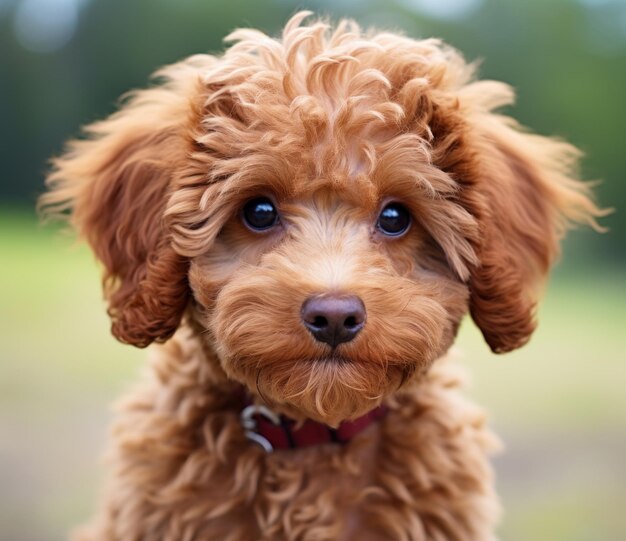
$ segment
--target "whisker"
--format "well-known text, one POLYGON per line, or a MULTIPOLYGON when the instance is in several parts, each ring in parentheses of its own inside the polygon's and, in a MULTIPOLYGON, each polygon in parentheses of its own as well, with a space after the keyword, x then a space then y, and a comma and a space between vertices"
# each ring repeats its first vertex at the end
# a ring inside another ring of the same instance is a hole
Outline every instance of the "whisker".
POLYGON ((410 365, 406 366, 406 365, 402 367, 402 376, 399 385, 398 384, 397 390, 401 389, 413 375, 415 372, 415 367, 410 365))
POLYGON ((262 401, 266 404, 268 404, 267 400, 261 391, 260 386, 260 378, 261 372, 263 367, 258 367, 257 371, 255 384, 256 390, 262 401))
POLYGON ((413 299, 414 295, 410 295, 406 302, 400 311, 399 314, 402 314, 413 299))

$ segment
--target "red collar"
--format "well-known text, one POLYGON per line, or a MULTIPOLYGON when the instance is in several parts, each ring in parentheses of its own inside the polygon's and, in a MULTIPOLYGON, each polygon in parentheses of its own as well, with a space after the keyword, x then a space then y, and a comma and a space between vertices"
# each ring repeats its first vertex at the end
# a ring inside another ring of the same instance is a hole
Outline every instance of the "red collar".
POLYGON ((387 412, 386 406, 381 405, 355 420, 342 422, 336 429, 330 427, 322 423, 309 419, 299 423, 283 415, 279 415, 265 406, 248 403, 241 411, 240 418, 247 437, 260 445, 268 452, 278 449, 288 449, 304 447, 328 443, 346 443, 360 433, 374 422, 384 417, 387 412))

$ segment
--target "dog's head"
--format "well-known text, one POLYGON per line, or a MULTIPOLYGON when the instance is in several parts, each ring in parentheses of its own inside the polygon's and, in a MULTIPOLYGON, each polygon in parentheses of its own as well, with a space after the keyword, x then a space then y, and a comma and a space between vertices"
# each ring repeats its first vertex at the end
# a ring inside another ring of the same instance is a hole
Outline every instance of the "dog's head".
POLYGON ((455 51, 435 40, 417 41, 391 34, 363 34, 353 23, 343 22, 332 30, 322 21, 303 27, 304 12, 290 20, 279 41, 252 30, 239 30, 230 37, 237 41, 222 57, 196 56, 159 71, 160 84, 133 94, 116 114, 87 128, 88 139, 73 142, 50 176, 51 192, 41 200, 50 213, 71 210, 72 220, 105 266, 105 292, 116 338, 141 347, 170 338, 185 313, 202 327, 225 372, 276 406, 332 424, 362 414, 395 389, 424 370, 451 345, 462 317, 469 311, 494 352, 505 352, 524 345, 533 331, 536 291, 556 256, 558 241, 568 222, 589 222, 599 213, 583 184, 575 180, 576 150, 565 143, 525 133, 510 119, 492 111, 513 101, 510 89, 502 83, 472 81, 472 70, 455 51))

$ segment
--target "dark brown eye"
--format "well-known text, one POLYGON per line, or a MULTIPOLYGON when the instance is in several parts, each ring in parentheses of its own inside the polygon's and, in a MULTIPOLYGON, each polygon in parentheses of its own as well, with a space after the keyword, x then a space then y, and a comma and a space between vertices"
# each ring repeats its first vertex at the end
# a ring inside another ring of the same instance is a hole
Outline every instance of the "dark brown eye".
POLYGON ((278 213, 273 203, 267 198, 256 198, 247 202, 243 209, 243 218, 246 225, 251 229, 257 231, 263 231, 269 229, 278 223, 278 213))
POLYGON ((411 221, 410 215, 407 209, 402 205, 398 203, 390 203, 384 207, 379 216, 376 226, 378 230, 387 236, 398 236, 404 233, 409 228, 411 221))

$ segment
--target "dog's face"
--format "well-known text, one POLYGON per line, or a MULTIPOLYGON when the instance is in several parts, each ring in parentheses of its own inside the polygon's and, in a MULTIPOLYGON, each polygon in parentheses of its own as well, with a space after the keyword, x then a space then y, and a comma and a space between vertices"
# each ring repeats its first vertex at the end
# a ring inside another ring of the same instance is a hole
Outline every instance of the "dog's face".
POLYGON ((598 211, 571 172, 576 152, 569 145, 519 132, 511 120, 491 113, 493 108, 512 101, 507 86, 494 82, 470 82, 471 70, 456 52, 434 41, 419 42, 388 34, 363 36, 354 25, 343 23, 331 33, 321 21, 303 28, 304 13, 293 18, 278 41, 253 31, 238 31, 238 41, 221 59, 199 55, 164 70, 162 86, 137 93, 118 114, 89 128, 92 139, 74 143, 50 177, 52 192, 42 200, 52 212, 73 209, 73 220, 105 265, 105 287, 116 337, 139 346, 169 338, 185 313, 199 326, 226 374, 292 415, 310 417, 332 424, 363 414, 390 393, 425 371, 451 344, 463 315, 469 310, 494 351, 507 351, 523 345, 533 330, 534 291, 556 255, 558 239, 567 220, 592 222, 598 211))
POLYGON ((332 424, 365 413, 417 371, 422 371, 449 347, 458 324, 467 307, 468 288, 456 278, 445 263, 445 256, 409 210, 419 208, 416 196, 378 192, 381 188, 367 178, 341 180, 349 187, 343 192, 323 183, 311 193, 308 178, 300 178, 291 197, 283 199, 260 188, 259 196, 242 200, 225 223, 209 252, 192 259, 189 276, 194 297, 201 307, 200 322, 210 331, 223 367, 230 376, 241 381, 271 403, 332 424))

